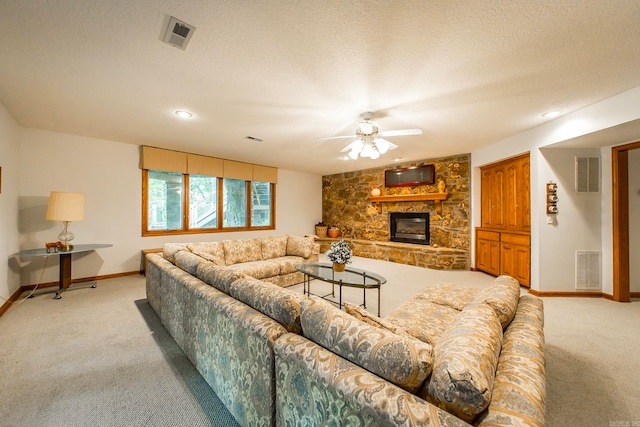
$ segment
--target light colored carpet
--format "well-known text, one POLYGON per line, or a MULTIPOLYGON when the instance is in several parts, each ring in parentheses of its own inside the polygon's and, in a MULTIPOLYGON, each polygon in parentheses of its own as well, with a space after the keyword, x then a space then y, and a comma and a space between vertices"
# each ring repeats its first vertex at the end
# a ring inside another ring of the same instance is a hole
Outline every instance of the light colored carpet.
POLYGON ((0 366, 2 370, 0 393, 0 426, 230 426, 238 425, 164 328, 146 300, 144 276, 130 276, 100 281, 95 289, 78 284, 62 294, 62 299, 54 301, 55 287, 36 291, 36 296, 11 307, 0 319, 0 366))
MULTIPOLYGON (((101 280, 95 290, 81 284, 64 293, 62 301, 51 299, 55 291, 51 288, 37 292, 37 296, 14 306, 0 318, 2 385, 0 389, 0 424, 8 426, 141 426, 162 425, 225 426, 234 424, 226 410, 164 329, 146 301, 143 276, 101 280)), ((547 427, 581 426, 628 427, 640 425, 640 300, 625 304, 599 299, 565 298, 545 298, 545 320, 547 387, 547 427)), ((445 272, 356 257, 352 266, 373 271, 388 279, 381 292, 381 315, 385 315, 418 291, 431 284, 452 282, 480 288, 490 283, 494 278, 481 272, 445 272)), ((362 290, 344 288, 344 300, 361 304, 362 290)), ((367 307, 370 312, 377 313, 377 299, 374 290, 367 293, 367 307)), ((292 288, 302 293, 302 284, 292 288)))

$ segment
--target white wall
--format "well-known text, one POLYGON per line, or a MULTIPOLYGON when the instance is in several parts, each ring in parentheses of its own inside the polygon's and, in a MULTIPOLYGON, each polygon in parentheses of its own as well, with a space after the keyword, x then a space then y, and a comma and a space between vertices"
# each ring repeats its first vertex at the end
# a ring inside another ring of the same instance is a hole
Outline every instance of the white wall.
MULTIPOLYGON (((554 248, 547 246, 549 240, 560 242, 569 241, 580 235, 588 235, 593 232, 591 221, 583 221, 579 230, 574 227, 564 227, 556 229, 546 227, 545 196, 547 180, 558 178, 552 171, 540 149, 640 119, 640 87, 638 87, 559 118, 527 131, 472 152, 472 238, 475 238, 475 227, 480 226, 480 166, 527 152, 531 152, 531 212, 532 218, 531 241, 531 287, 536 290, 547 291, 565 290, 574 288, 573 279, 570 284, 566 278, 573 277, 575 268, 574 262, 566 263, 560 261, 561 257, 544 255, 548 253, 553 254, 554 248), (558 281, 555 277, 563 277, 563 282, 558 281), (549 273, 553 273, 553 279, 549 278, 549 273)), ((612 293, 611 217, 610 192, 602 191, 601 196, 601 250, 603 254, 603 292, 612 293)), ((601 149, 602 165, 602 188, 611 188, 610 154, 601 149)), ((616 145, 627 141, 610 140, 612 141, 598 141, 597 147, 608 145, 616 145)), ((475 262, 475 249, 472 244, 471 262, 475 262)), ((640 140, 639 134, 635 140, 640 140)))
POLYGON ((628 164, 629 164, 629 247, 630 272, 630 292, 640 292, 640 149, 629 150, 628 164))
MULTIPOLYGON (((539 261, 540 265, 562 265, 567 267, 560 269, 541 269, 539 273, 540 283, 553 283, 555 291, 575 291, 575 255, 577 250, 594 251, 601 251, 602 246, 601 233, 601 193, 575 193, 575 156, 600 157, 600 149, 578 149, 544 148, 540 150, 541 156, 538 179, 540 183, 555 182, 558 186, 558 211, 553 224, 547 224, 547 216, 543 214, 538 217, 538 227, 539 261)), ((546 206, 546 187, 543 194, 539 194, 540 211, 546 206)))
MULTIPOLYGON (((135 145, 25 128, 22 133, 20 158, 21 182, 19 194, 20 249, 41 247, 47 241, 55 241, 63 224, 44 220, 50 191, 76 191, 85 193, 85 221, 71 223, 70 228, 76 236, 74 243, 112 243, 113 247, 86 254, 74 254, 72 277, 77 278, 136 271, 141 267, 141 249, 158 248, 167 242, 215 241, 224 239, 249 238, 284 233, 302 235, 313 232, 313 226, 321 214, 321 176, 282 170, 279 171, 276 195, 276 231, 202 234, 159 237, 141 237, 141 172, 138 166, 139 148, 135 145)), ((34 284, 39 282, 44 263, 44 258, 22 258, 22 284, 34 284)), ((42 282, 56 281, 58 276, 58 257, 53 257, 48 262, 42 282)))
MULTIPOLYGON (((1 103, 0 105, 0 168, 2 169, 0 178, 1 182, 0 205, 0 297, 7 299, 20 287, 19 266, 10 256, 19 250, 18 239, 18 189, 19 171, 18 162, 19 132, 20 128, 1 103)), ((0 305, 4 304, 4 300, 0 300, 0 305)))

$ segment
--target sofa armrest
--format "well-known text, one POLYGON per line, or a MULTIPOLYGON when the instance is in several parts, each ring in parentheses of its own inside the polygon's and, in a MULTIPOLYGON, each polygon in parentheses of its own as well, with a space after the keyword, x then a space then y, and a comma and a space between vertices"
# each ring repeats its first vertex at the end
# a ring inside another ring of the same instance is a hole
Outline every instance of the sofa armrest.
POLYGON ((344 359, 301 336, 289 333, 279 337, 274 346, 276 361, 276 423, 283 426, 286 422, 298 425, 336 425, 347 424, 351 426, 381 425, 388 426, 469 426, 469 424, 356 365, 344 359))

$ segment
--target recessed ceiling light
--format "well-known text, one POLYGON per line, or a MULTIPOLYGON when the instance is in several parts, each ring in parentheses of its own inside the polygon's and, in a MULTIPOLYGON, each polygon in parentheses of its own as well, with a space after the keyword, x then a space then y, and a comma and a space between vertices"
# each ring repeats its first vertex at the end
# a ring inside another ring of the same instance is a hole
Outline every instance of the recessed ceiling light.
POLYGON ((551 111, 544 113, 542 116, 546 118, 552 118, 556 117, 561 113, 558 111, 551 111))
POLYGON ((402 159, 401 157, 397 157, 392 159, 394 160, 392 161, 398 162, 402 160, 402 159))
POLYGON ((193 117, 192 113, 189 112, 184 110, 177 110, 179 111, 175 111, 175 114, 181 118, 187 119, 193 117))

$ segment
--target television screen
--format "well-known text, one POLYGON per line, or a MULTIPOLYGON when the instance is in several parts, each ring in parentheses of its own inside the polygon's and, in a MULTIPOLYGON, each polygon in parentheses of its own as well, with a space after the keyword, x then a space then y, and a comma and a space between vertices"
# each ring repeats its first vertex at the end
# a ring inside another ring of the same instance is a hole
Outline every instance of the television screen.
POLYGON ((430 184, 434 184, 435 180, 435 169, 434 165, 425 165, 417 167, 389 170, 385 171, 385 187, 412 186, 430 184))

